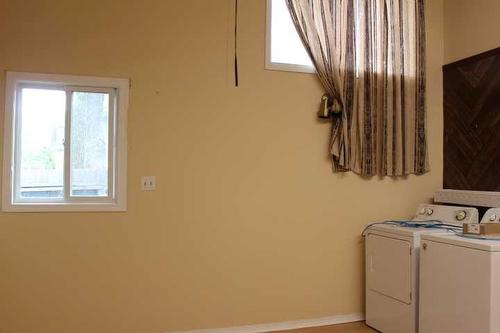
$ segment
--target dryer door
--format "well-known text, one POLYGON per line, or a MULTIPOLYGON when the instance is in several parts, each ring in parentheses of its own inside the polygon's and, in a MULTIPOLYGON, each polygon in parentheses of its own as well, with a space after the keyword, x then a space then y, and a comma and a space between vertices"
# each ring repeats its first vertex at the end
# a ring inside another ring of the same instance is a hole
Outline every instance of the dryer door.
POLYGON ((387 237, 374 234, 368 234, 366 240, 366 283, 368 289, 408 304, 411 304, 411 245, 410 241, 387 237))

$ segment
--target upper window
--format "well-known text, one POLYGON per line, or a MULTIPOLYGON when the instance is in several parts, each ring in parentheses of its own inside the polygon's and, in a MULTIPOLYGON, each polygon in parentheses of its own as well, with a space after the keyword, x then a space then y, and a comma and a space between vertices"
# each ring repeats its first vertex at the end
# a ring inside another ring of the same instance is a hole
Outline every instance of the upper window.
POLYGON ((128 101, 129 80, 123 79, 115 79, 75 76, 8 72, 7 76, 6 93, 3 182, 3 211, 48 211, 69 210, 77 211, 126 210, 126 112, 128 101))
POLYGON ((314 73, 315 69, 302 43, 290 16, 285 0, 267 0, 267 27, 266 36, 267 40, 266 51, 266 68, 268 69, 314 73))

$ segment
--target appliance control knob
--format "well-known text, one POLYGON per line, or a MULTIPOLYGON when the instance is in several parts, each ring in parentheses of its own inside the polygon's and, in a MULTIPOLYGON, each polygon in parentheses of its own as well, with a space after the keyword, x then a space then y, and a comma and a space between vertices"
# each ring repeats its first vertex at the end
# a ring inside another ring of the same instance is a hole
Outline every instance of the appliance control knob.
POLYGON ((467 212, 463 210, 457 212, 455 218, 456 216, 456 220, 461 221, 463 221, 467 216, 467 212))
POLYGON ((419 212, 420 215, 425 215, 426 213, 426 208, 424 207, 422 207, 419 212))
POLYGON ((426 209, 427 216, 428 214, 429 216, 433 214, 434 212, 434 210, 433 209, 429 207, 429 208, 426 209))
POLYGON ((492 214, 489 218, 489 221, 493 222, 496 221, 497 217, 497 215, 496 214, 492 214))

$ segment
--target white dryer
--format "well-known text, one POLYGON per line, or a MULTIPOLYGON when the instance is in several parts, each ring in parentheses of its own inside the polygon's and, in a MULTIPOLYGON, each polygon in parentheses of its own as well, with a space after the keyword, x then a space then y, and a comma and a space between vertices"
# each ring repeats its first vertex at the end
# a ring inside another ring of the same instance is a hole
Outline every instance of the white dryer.
MULTIPOLYGON (((500 333, 500 241, 465 238, 457 235, 424 235, 422 239, 422 248, 420 260, 420 333, 440 333, 444 332, 463 333, 500 333)), ((500 213, 500 208, 489 209, 483 217, 482 222, 499 221, 500 213)))
MULTIPOLYGON (((418 333, 418 271, 420 240, 423 235, 448 233, 449 231, 437 228, 413 227, 408 227, 392 224, 377 224, 369 227, 365 233, 366 273, 366 324, 383 333, 418 333)), ((476 208, 433 205, 420 205, 415 216, 411 221, 428 221, 435 220, 450 224, 459 225, 478 222, 478 212, 476 208)))

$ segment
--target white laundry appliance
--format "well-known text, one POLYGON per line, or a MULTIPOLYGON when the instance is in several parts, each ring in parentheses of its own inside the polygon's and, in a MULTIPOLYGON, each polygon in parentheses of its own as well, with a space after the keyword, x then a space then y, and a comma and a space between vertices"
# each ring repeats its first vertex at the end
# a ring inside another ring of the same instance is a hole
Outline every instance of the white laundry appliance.
MULTIPOLYGON (((463 333, 500 333, 500 240, 494 240, 480 239, 487 236, 479 236, 472 238, 456 235, 423 235, 422 240, 422 249, 420 259, 420 316, 419 321, 420 333, 440 333, 444 332, 463 333)), ((494 208, 487 210, 480 223, 489 222, 500 222, 500 208, 494 208)))
POLYGON ((409 227, 393 223, 375 224, 367 228, 365 233, 366 271, 366 324, 383 333, 418 333, 418 296, 419 256, 420 240, 423 235, 449 233, 449 230, 438 228, 428 228, 423 225, 437 224, 431 221, 439 221, 444 224, 451 224, 459 227, 464 223, 478 223, 478 211, 474 208, 423 204, 419 206, 412 222, 423 221, 421 227, 409 227))

